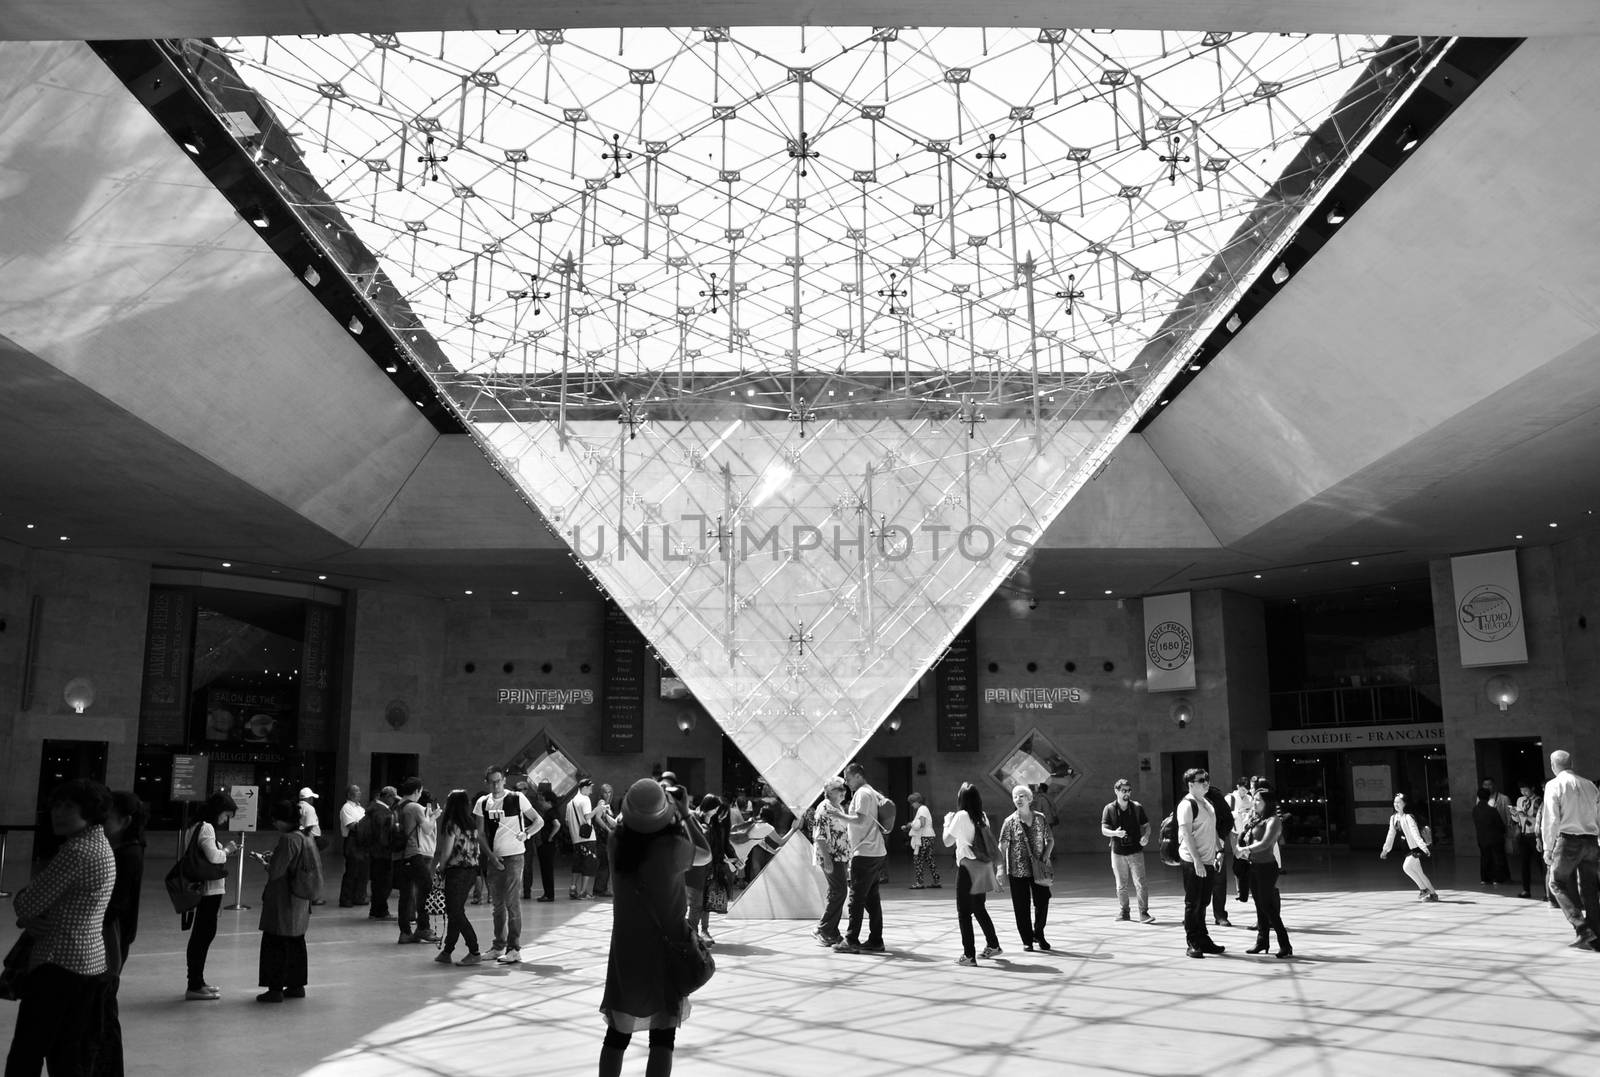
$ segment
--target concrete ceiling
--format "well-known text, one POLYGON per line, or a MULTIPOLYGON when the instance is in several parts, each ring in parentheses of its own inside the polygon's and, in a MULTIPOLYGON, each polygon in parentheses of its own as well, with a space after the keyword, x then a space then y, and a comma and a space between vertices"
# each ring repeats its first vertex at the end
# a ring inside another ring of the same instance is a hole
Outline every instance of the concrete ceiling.
MULTIPOLYGON (((1142 437, 1131 438, 1050 529, 1021 586, 1078 598, 1219 585, 1266 596, 1298 594, 1425 575, 1427 559, 1478 548, 1559 540, 1590 529, 1600 501, 1600 298, 1600 217, 1582 159, 1600 140, 1590 102, 1600 91, 1594 38, 1526 43, 1284 289, 1142 437)), ((589 590, 565 553, 465 437, 439 437, 82 45, 0 45, 0 352, 0 541, 48 548, 68 533, 73 548, 197 569, 230 559, 240 572, 450 595, 522 590, 525 598, 589 590)))
POLYGON ((963 0, 816 0, 798 4, 755 0, 409 0, 318 0, 314 3, 261 3, 257 0, 9 0, 0 10, 0 40, 61 40, 352 33, 357 32, 573 27, 726 25, 975 26, 983 25, 1324 32, 1490 36, 1551 36, 1600 33, 1600 8, 1590 0, 1087 0, 1000 0, 979 5, 963 0))

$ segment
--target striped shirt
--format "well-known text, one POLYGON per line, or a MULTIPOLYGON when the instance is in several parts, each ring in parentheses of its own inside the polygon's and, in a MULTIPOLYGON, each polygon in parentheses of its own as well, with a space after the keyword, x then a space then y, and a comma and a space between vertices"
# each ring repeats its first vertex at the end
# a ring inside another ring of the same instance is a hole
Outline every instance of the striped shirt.
POLYGON ((18 919, 43 919, 44 927, 31 930, 36 939, 30 963, 30 969, 47 963, 86 977, 108 971, 102 928, 115 880, 115 860, 101 825, 92 825, 67 838, 50 861, 24 890, 15 895, 14 906, 18 919))

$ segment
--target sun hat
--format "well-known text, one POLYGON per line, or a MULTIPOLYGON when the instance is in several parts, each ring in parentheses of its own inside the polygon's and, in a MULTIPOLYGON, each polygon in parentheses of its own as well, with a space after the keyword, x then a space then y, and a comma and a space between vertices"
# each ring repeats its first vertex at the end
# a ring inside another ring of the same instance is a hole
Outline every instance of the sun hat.
POLYGON ((648 778, 641 778, 632 784, 624 795, 621 814, 623 825, 638 834, 651 834, 659 832, 671 823, 673 816, 673 809, 665 791, 659 782, 648 778))

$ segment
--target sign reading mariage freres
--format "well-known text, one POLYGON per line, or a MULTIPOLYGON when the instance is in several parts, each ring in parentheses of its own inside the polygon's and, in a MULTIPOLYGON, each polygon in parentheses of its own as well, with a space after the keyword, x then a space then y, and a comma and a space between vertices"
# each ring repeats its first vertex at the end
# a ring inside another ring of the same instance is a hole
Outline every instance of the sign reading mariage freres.
POLYGON ((496 701, 499 706, 532 711, 561 711, 576 705, 592 705, 595 701, 595 692, 591 689, 523 688, 504 688, 497 691, 496 701))
POLYGON ((1190 593, 1183 592, 1144 598, 1145 648, 1147 690, 1151 692, 1187 690, 1195 687, 1194 643, 1190 593))
POLYGON ((1528 659, 1515 549, 1496 552, 1451 558, 1451 564, 1462 667, 1525 663, 1528 659))

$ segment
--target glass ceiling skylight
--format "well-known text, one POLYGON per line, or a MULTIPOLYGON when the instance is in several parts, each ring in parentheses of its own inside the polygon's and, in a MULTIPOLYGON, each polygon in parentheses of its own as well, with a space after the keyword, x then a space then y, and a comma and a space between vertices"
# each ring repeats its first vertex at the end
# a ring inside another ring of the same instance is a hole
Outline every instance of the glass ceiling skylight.
POLYGON ((1437 51, 1428 40, 1043 30, 696 28, 184 42, 195 81, 285 197, 256 227, 289 209, 365 295, 496 464, 560 534, 784 800, 801 805, 864 741, 1008 575, 1275 253, 1437 51))
MULTIPOLYGON (((715 376, 742 372, 855 378, 868 389, 927 389, 987 371, 1000 398, 1013 377, 1045 387, 1128 384, 1195 329, 1194 318, 1173 317, 1220 253, 1242 244, 1257 248, 1286 223, 1258 213, 1306 142, 1347 94, 1394 95, 1399 80, 1381 76, 1416 55, 1421 42, 1352 37, 1014 29, 708 27, 223 40, 217 44, 272 111, 254 124, 288 128, 299 154, 460 377, 489 387, 540 384, 540 375, 567 373, 567 393, 613 394, 619 379, 642 379, 658 394, 729 392, 715 376)), ((1324 130, 1313 172, 1335 170, 1350 147, 1324 130)), ((1221 299, 1230 281, 1206 281, 1221 299)))

